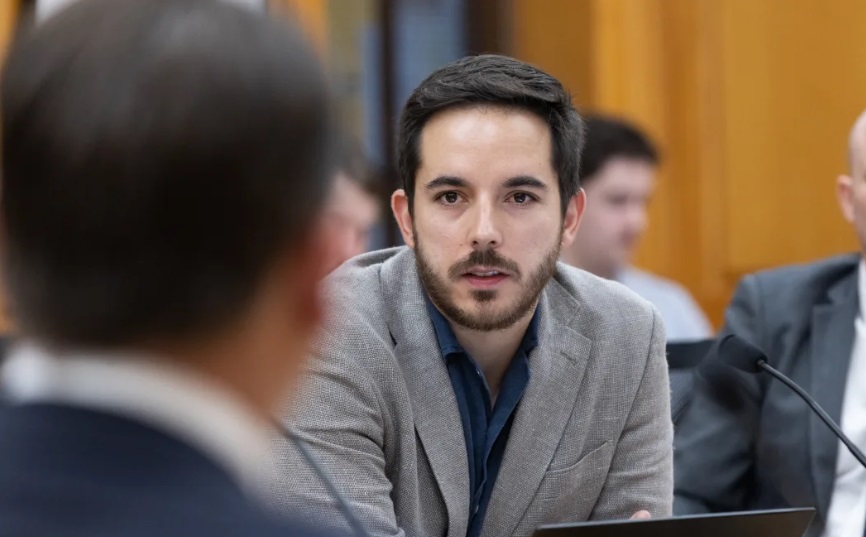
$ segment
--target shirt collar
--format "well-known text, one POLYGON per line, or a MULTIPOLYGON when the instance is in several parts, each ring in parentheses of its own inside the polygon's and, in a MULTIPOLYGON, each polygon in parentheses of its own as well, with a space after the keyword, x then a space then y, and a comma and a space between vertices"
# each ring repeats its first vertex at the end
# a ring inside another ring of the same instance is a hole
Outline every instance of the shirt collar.
POLYGON ((93 352, 57 353, 29 344, 23 344, 12 351, 2 370, 3 390, 10 403, 46 403, 67 404, 120 415, 145 423, 184 441, 206 454, 252 493, 260 485, 261 469, 268 456, 271 439, 269 426, 241 401, 225 389, 209 381, 201 375, 178 364, 146 357, 93 352))
MULTIPOLYGON (((427 293, 423 293, 426 307, 430 318, 433 325, 442 357, 445 358, 453 354, 465 353, 465 351, 457 339, 448 321, 445 317, 432 302, 427 293)), ((525 333, 518 351, 528 355, 538 344, 539 316, 538 307, 535 311, 525 333)))

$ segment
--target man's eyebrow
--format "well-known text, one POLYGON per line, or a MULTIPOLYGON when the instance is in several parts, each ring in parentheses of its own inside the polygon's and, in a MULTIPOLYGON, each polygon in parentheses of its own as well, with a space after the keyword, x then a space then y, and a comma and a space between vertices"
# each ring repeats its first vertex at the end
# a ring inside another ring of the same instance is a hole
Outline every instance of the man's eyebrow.
POLYGON ((541 190, 547 190, 548 186, 540 180, 531 176, 517 176, 507 180, 503 186, 507 188, 529 187, 541 190))
POLYGON ((433 190, 444 187, 449 187, 464 188, 469 186, 468 182, 460 177, 452 176, 439 176, 425 185, 425 190, 433 190))

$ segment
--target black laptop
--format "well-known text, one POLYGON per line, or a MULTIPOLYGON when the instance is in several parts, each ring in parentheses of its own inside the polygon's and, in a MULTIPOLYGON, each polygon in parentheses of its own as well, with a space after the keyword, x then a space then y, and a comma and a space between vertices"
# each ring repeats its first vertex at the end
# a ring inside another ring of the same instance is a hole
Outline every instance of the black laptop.
POLYGON ((541 526, 534 532, 534 537, 729 537, 803 537, 815 513, 813 508, 793 509, 772 510, 685 516, 653 519, 574 523, 541 526))

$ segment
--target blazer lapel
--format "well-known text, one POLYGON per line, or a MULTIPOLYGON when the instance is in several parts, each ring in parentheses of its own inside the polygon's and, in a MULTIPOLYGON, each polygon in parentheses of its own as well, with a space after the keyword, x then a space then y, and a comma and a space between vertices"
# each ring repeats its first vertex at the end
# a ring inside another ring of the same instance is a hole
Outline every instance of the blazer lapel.
POLYGON ((395 343, 395 352, 410 394, 416 431, 428 460, 445 503, 448 515, 448 536, 466 535, 469 517, 469 472, 460 413, 448 373, 437 342, 434 329, 424 306, 422 291, 417 275, 413 251, 407 249, 396 256, 383 269, 382 281, 389 327, 395 343))
MULTIPOLYGON (((838 423, 841 416, 845 387, 855 335, 854 320, 858 311, 857 272, 856 268, 852 275, 836 284, 829 292, 830 302, 815 306, 813 310, 811 346, 811 394, 832 419, 838 423)), ((839 441, 814 412, 810 412, 809 427, 811 469, 819 511, 823 518, 827 515, 833 488, 839 441)))
POLYGON ((541 311, 539 344, 530 356, 530 381, 519 406, 508 441, 504 457, 487 512, 482 533, 489 536, 511 535, 529 507, 561 440, 566 425, 574 409, 591 347, 591 341, 573 330, 571 321, 579 309, 579 303, 551 280, 539 305, 541 311), (507 486, 519 482, 519 487, 507 486))

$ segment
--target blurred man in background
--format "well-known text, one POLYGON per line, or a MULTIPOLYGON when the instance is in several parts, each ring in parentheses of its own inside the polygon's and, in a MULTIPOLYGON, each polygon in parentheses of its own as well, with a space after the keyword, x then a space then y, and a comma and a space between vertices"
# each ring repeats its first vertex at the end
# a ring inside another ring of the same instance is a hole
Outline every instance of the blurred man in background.
POLYGON ((668 341, 704 339, 711 336, 712 329, 703 312, 688 292, 679 284, 633 267, 630 264, 639 240, 647 228, 647 207, 654 190, 659 159, 657 150, 646 136, 633 126, 621 120, 591 115, 587 120, 587 137, 580 173, 581 184, 587 194, 588 202, 581 228, 571 247, 563 251, 562 260, 605 278, 619 281, 655 305, 660 312, 665 323, 668 341))
POLYGON ((243 8, 211 0, 82 0, 24 33, 10 51, 2 80, 2 226, 0 230, 3 276, 21 340, 2 371, 6 402, 0 410, 0 536, 266 536, 311 535, 310 530, 269 519, 250 496, 269 448, 271 417, 287 395, 321 313, 316 289, 332 239, 318 227, 331 173, 326 89, 318 65, 297 31, 243 8))
POLYGON ((351 258, 366 252, 370 246, 372 231, 380 221, 381 207, 380 199, 381 193, 381 186, 378 175, 366 158, 358 145, 348 140, 343 140, 340 150, 339 163, 330 199, 326 207, 327 222, 332 226, 337 241, 330 267, 335 268, 351 258))
MULTIPOLYGON (((694 398, 678 430, 676 445, 676 512, 683 514, 808 506, 815 506, 818 512, 807 534, 811 537, 863 537, 866 518, 866 470, 796 394, 765 376, 747 374, 715 367, 721 357, 711 352, 696 377, 694 398)), ((722 334, 734 333, 767 353, 768 363, 805 388, 861 450, 866 448, 866 392, 863 388, 866 377, 866 268, 863 257, 866 247, 866 111, 854 122, 849 141, 849 174, 837 178, 837 196, 844 218, 853 225, 861 252, 765 271, 743 277, 727 310, 722 334)))

